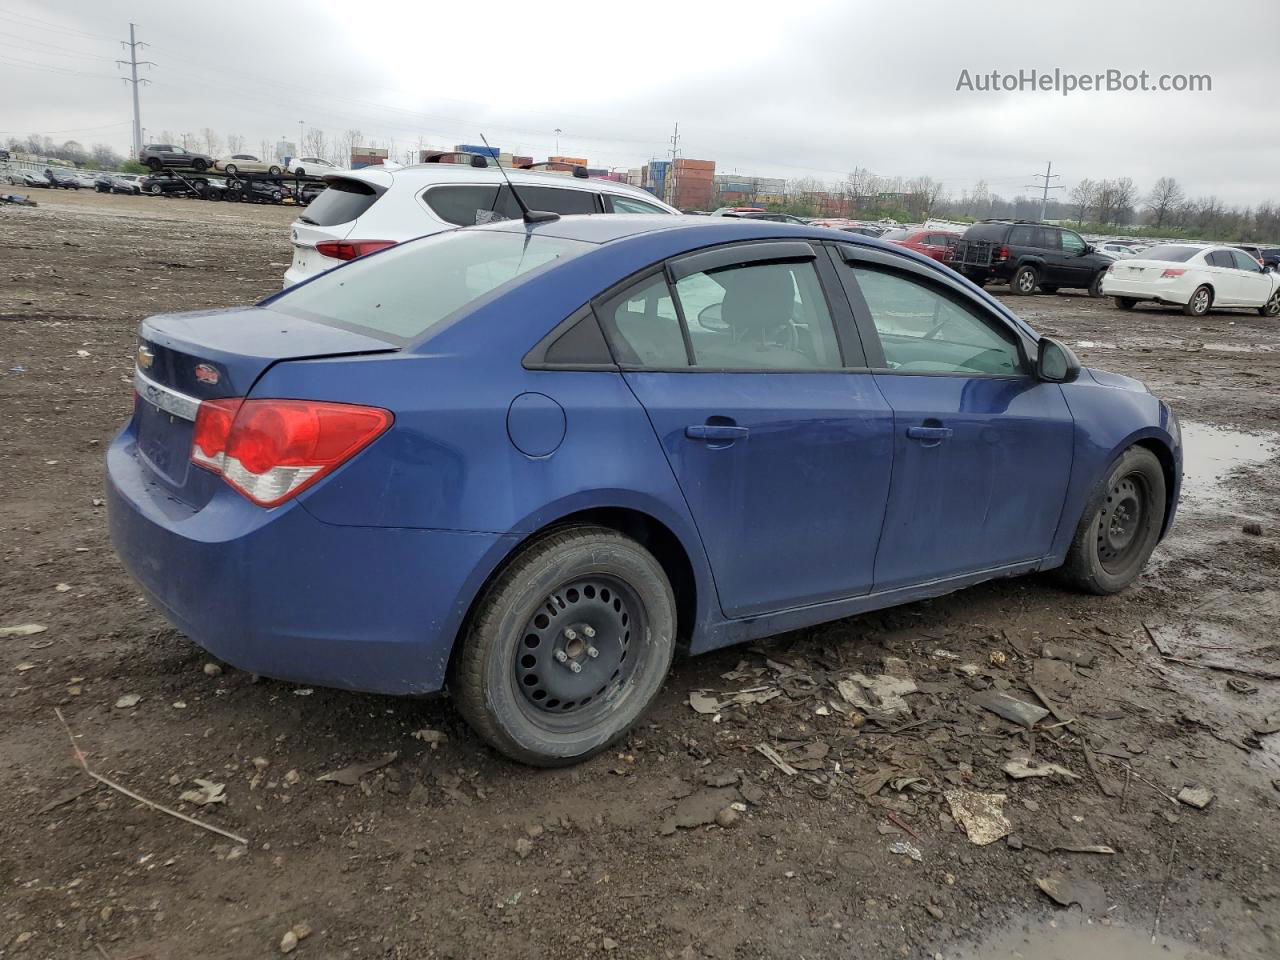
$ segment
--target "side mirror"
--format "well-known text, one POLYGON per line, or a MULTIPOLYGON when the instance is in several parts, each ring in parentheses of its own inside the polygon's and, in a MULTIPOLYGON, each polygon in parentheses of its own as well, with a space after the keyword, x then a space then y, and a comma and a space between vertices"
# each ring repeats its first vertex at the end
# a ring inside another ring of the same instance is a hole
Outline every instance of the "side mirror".
POLYGON ((1091 244, 1086 244, 1084 251, 1082 255, 1088 255, 1093 254, 1098 252, 1097 248, 1091 244))
POLYGON ((1049 337, 1040 337, 1036 365, 1037 374, 1040 379, 1047 382, 1066 383, 1075 381, 1079 376, 1081 369, 1080 361, 1071 349, 1059 341, 1049 337))

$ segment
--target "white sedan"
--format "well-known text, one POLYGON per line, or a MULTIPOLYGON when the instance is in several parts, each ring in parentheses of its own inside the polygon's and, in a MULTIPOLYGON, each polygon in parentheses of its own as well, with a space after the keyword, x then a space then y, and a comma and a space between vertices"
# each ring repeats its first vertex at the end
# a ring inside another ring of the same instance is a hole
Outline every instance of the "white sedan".
POLYGON ((1101 291, 1104 296, 1112 296, 1120 309, 1130 310, 1141 300, 1180 306, 1188 316, 1203 316, 1213 307, 1255 308, 1264 316, 1280 316, 1280 275, 1264 269, 1257 261, 1242 251, 1221 245, 1169 243, 1151 247, 1140 256, 1116 261, 1102 278, 1101 291))
POLYGON ((322 158, 314 157, 295 157, 288 160, 288 171, 299 176, 322 176, 340 169, 334 164, 322 158))
POLYGON ((278 160, 262 160, 253 155, 243 154, 237 154, 232 156, 215 159, 213 165, 215 170, 220 170, 232 176, 242 173, 265 173, 273 175, 278 175, 282 173, 282 166, 278 160))

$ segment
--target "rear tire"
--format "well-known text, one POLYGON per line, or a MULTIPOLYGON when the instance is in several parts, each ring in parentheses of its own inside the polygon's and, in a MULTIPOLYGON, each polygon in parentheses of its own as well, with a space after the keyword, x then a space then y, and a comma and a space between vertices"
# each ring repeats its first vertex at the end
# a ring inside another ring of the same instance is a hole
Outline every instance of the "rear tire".
POLYGON ((271 175, 281 175, 281 168, 276 165, 271 165, 268 169, 268 173, 271 175))
POLYGON ((1018 268, 1010 280, 1010 292, 1018 295, 1030 295, 1035 292, 1038 281, 1038 274, 1034 267, 1025 265, 1018 268))
POLYGON ((1212 304, 1212 292, 1208 286, 1202 285, 1194 291, 1189 301, 1182 308, 1185 315, 1196 317, 1201 317, 1207 314, 1212 304))
POLYGON ((224 169, 227 174, 231 176, 237 175, 238 171, 238 167, 234 164, 227 164, 224 169))
POLYGON ((1100 298, 1103 296, 1102 287, 1103 278, 1106 271, 1101 271, 1093 279, 1088 289, 1089 296, 1093 298, 1100 298))
POLYGON ((148 192, 154 196, 159 196, 162 192, 162 187, 158 184, 153 184, 148 188, 148 192))
POLYGON ((638 543, 608 528, 585 526, 557 530, 525 547, 489 587, 480 601, 450 668, 449 689, 463 717, 484 740, 510 758, 533 766, 552 767, 575 764, 608 748, 631 728, 652 702, 667 675, 673 655, 676 623, 674 596, 667 577, 655 558, 638 543))
POLYGON ((1264 305, 1258 308, 1259 314, 1265 317, 1275 317, 1280 316, 1280 289, 1278 289, 1264 305))
POLYGON ((1110 468, 1087 502, 1061 572, 1065 580, 1079 589, 1097 594, 1113 594, 1130 585, 1142 571, 1158 541, 1163 525, 1167 496, 1164 472, 1156 455, 1144 447, 1134 446, 1126 450, 1110 468))
POLYGON ((1137 301, 1136 299, 1127 297, 1118 296, 1113 298, 1116 307, 1122 310, 1133 310, 1136 305, 1137 301))
POLYGON ((162 168, 163 164, 160 159, 154 157, 147 160, 146 163, 147 167, 153 172, 159 172, 162 168))
POLYGON ((197 158, 192 162, 193 169, 199 172, 204 172, 208 167, 208 163, 206 160, 197 158))

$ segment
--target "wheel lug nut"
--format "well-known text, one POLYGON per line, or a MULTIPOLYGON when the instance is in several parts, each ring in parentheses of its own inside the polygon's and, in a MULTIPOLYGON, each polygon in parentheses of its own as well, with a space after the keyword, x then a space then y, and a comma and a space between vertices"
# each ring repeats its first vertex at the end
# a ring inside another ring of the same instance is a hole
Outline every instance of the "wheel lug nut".
POLYGON ((565 663, 568 659, 567 654, 562 650, 557 650, 555 653, 555 659, 561 663, 565 663))
POLYGON ((588 625, 583 628, 583 632, 587 638, 594 638, 596 632, 592 626, 588 625))
POLYGON ((575 630, 571 628, 567 628, 564 632, 565 639, 572 641, 577 639, 577 634, 575 630))
POLYGON ((572 672, 577 673, 581 672, 582 667, 578 662, 574 661, 569 663, 569 665, 572 672))
POLYGON ((589 657, 596 658, 600 655, 598 649, 593 646, 587 646, 586 651, 589 657))

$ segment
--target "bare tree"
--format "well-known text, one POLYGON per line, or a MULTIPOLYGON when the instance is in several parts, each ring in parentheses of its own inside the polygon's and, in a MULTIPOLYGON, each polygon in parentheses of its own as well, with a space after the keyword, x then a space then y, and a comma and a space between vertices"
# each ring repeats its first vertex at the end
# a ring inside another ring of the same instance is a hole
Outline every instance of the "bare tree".
POLYGON ((1181 187, 1175 179, 1170 177, 1161 177, 1156 182, 1147 199, 1147 207, 1151 214, 1153 225, 1158 228, 1162 226, 1167 218, 1184 202, 1185 195, 1181 187))
POLYGON ((327 150, 326 137, 324 131, 312 126, 306 133, 303 144, 301 146, 307 156, 324 158, 327 150))
POLYGON ((206 127, 201 132, 205 152, 212 156, 219 155, 221 148, 221 142, 219 137, 213 129, 206 127))
POLYGON ((342 164, 345 166, 350 164, 356 147, 363 145, 363 135, 359 129, 348 129, 342 136, 341 143, 343 150, 342 164))
POLYGON ((244 151, 244 136, 237 134, 229 134, 227 137, 227 150, 229 154, 235 154, 244 151))
POLYGON ((1076 220, 1078 225, 1082 224, 1097 200, 1098 184, 1091 179, 1085 178, 1077 183, 1071 192, 1070 199, 1076 210, 1076 220))
POLYGON ((1120 177, 1111 182, 1112 220, 1118 224, 1128 224, 1133 218, 1135 205, 1138 199, 1138 192, 1134 181, 1128 177, 1120 177))

